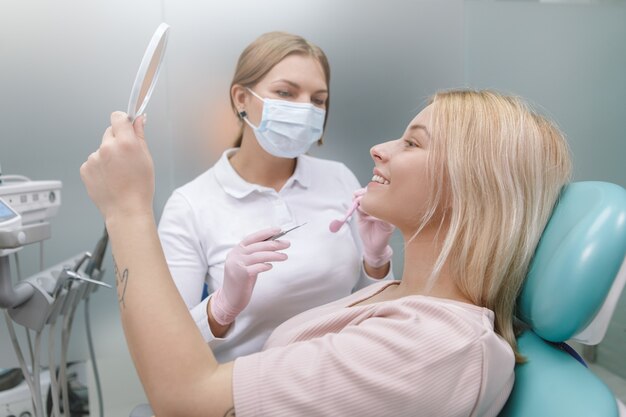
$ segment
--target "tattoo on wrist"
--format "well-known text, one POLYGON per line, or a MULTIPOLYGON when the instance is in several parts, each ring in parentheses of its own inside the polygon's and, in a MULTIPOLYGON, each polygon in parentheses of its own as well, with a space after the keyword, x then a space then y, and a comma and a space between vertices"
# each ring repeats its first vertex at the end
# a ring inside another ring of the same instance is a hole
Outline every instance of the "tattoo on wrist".
POLYGON ((235 417, 235 410, 233 406, 232 408, 228 410, 224 416, 225 417, 235 417))
POLYGON ((122 308, 125 308, 125 295, 128 282, 129 271, 126 267, 123 272, 120 273, 117 263, 113 256, 114 268, 114 272, 116 283, 118 290, 118 300, 122 308))

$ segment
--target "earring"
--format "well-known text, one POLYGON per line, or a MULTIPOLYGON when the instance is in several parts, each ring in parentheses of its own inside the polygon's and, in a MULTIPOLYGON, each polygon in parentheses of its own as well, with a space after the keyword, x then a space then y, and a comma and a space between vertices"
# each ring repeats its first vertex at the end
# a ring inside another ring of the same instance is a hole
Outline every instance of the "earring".
POLYGON ((241 110, 240 112, 239 110, 239 114, 238 112, 240 118, 242 119, 248 116, 247 115, 247 114, 245 110, 241 110))

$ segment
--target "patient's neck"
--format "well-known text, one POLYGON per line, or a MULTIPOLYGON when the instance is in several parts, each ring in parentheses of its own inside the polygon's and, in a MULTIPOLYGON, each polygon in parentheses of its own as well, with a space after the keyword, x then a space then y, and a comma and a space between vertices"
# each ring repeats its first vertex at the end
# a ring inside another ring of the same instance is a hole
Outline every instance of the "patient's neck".
POLYGON ((444 263, 436 281, 429 289, 429 279, 441 250, 443 241, 446 235, 445 230, 441 230, 437 234, 437 229, 427 227, 415 237, 405 235, 404 267, 401 284, 397 288, 398 294, 402 296, 419 294, 471 303, 469 299, 460 291, 456 285, 449 267, 449 262, 444 263))

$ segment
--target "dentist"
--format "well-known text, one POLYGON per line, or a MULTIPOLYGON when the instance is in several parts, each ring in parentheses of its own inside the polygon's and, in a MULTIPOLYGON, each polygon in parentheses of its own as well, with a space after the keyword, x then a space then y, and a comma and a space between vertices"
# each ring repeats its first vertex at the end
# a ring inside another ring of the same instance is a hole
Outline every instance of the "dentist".
POLYGON ((333 234, 327 227, 333 219, 341 218, 352 204, 353 194, 360 186, 354 174, 342 163, 310 157, 305 154, 314 143, 320 143, 328 117, 330 69, 327 58, 321 49, 299 36, 272 31, 261 36, 249 45, 240 56, 231 85, 231 104, 242 125, 234 147, 226 151, 214 166, 190 182, 175 190, 167 202, 158 227, 159 236, 174 282, 204 339, 210 346, 219 362, 226 362, 260 350, 274 328, 288 319, 308 309, 336 300, 370 284, 391 276, 389 240, 394 227, 361 212, 357 220, 333 234), (290 243, 268 240, 274 234, 304 224, 287 236, 290 243), (205 283, 209 296, 203 300, 202 295, 205 283))

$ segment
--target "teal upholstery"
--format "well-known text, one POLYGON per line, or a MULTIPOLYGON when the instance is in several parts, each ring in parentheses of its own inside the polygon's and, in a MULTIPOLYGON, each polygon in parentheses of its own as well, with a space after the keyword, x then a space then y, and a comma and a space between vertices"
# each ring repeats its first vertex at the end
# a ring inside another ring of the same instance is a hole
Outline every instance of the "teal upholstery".
POLYGON ((564 417, 618 417, 617 403, 613 394, 604 383, 587 368, 567 353, 544 341, 531 331, 526 331, 518 339, 519 349, 529 362, 516 366, 514 389, 499 417, 533 417, 537 416, 564 417))
POLYGON ((626 252, 626 191, 618 185, 600 182, 582 182, 571 184, 565 189, 543 234, 518 303, 518 316, 532 327, 535 332, 544 339, 557 342, 567 340, 584 328, 593 318, 602 305, 622 263, 626 252))
POLYGON ((516 365, 516 378, 512 393, 500 417, 560 416, 577 417, 600 417, 619 416, 615 397, 604 383, 572 356, 547 341, 564 342, 582 330, 592 321, 606 299, 626 255, 626 190, 616 185, 602 182, 581 182, 571 184, 564 190, 538 245, 528 276, 518 301, 518 316, 531 327, 518 338, 520 353, 526 357, 528 363, 516 365))

